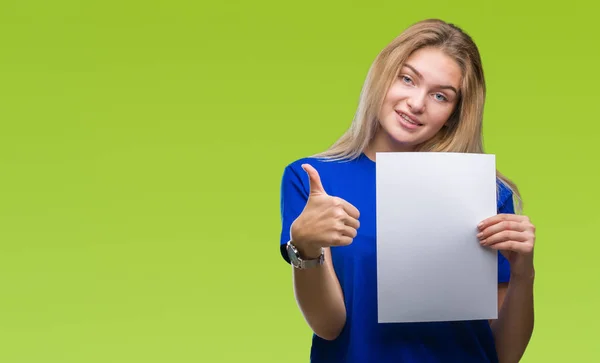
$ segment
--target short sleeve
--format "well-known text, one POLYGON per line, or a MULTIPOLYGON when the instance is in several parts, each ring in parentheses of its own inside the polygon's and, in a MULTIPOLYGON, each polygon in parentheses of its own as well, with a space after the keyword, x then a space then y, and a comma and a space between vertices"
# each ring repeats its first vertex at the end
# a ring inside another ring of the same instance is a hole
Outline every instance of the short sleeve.
POLYGON ((289 258, 285 250, 285 245, 290 239, 290 229, 293 222, 302 212, 308 200, 308 187, 307 189, 308 178, 303 169, 298 170, 295 164, 290 164, 284 170, 281 182, 280 193, 280 207, 281 223, 280 246, 280 252, 285 261, 290 263, 289 258))
MULTIPOLYGON (((515 212, 514 208, 513 195, 512 191, 503 184, 499 182, 498 203, 498 214, 514 214, 515 212)), ((498 283, 507 283, 510 279, 510 264, 508 260, 501 254, 503 253, 498 252, 498 283)))

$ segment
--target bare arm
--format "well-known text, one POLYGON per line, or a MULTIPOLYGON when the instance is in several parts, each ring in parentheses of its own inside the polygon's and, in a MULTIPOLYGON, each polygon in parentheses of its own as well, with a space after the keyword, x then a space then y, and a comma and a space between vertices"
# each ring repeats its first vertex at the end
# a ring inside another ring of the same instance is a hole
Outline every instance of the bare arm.
POLYGON ((360 224, 358 220, 360 214, 357 208, 341 198, 330 196, 324 190, 318 172, 310 165, 304 163, 303 167, 309 176, 310 188, 309 197, 301 214, 295 219, 290 228, 290 234, 292 242, 303 259, 313 259, 319 256, 323 247, 325 257, 322 265, 306 269, 298 269, 293 267, 293 286, 297 303, 308 324, 316 335, 327 340, 334 340, 339 336, 346 322, 346 311, 343 294, 339 281, 336 275, 331 257, 330 247, 350 245, 356 235, 360 224))
POLYGON ((331 257, 330 248, 325 248, 325 260, 324 264, 315 268, 305 269, 299 269, 293 268, 294 291, 297 303, 305 319, 315 334, 324 339, 329 340, 333 340, 338 337, 346 322, 346 311, 342 291, 331 261, 331 257))
POLYGON ((483 221, 478 227, 481 232, 477 235, 481 244, 500 251, 510 264, 511 277, 508 286, 502 283, 499 287, 499 310, 498 319, 491 322, 491 328, 494 336, 499 363, 511 363, 520 361, 528 345, 532 335, 534 326, 534 307, 533 290, 535 272, 534 265, 533 252, 535 241, 535 227, 527 216, 511 214, 498 214, 483 221))
POLYGON ((533 283, 534 279, 533 274, 526 276, 512 276, 508 286, 499 287, 499 297, 503 296, 503 301, 500 307, 498 319, 492 322, 491 327, 495 338, 498 357, 500 363, 508 363, 519 362, 523 355, 528 345, 533 332, 534 320, 533 283))

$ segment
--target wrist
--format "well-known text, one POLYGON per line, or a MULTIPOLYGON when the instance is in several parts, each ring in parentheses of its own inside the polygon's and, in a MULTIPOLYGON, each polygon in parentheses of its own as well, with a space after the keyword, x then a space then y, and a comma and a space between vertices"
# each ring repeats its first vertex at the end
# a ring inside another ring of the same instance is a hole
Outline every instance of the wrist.
POLYGON ((510 276, 511 281, 515 281, 515 282, 519 281, 526 282, 532 282, 535 278, 535 270, 532 265, 532 267, 525 269, 521 271, 515 270, 516 271, 511 271, 510 276))
POLYGON ((306 260, 310 260, 319 258, 322 253, 322 247, 310 244, 304 243, 298 243, 293 240, 291 242, 296 248, 301 258, 306 260))

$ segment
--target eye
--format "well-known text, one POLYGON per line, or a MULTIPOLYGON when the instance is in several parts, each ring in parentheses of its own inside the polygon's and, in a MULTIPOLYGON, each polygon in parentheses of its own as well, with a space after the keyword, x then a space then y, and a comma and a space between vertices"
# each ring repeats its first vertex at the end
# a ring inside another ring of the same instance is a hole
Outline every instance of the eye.
POLYGON ((440 93, 437 93, 433 96, 435 97, 437 101, 444 102, 448 100, 444 95, 440 93))
POLYGON ((404 83, 408 84, 412 84, 412 80, 409 76, 405 75, 402 75, 401 78, 404 83))

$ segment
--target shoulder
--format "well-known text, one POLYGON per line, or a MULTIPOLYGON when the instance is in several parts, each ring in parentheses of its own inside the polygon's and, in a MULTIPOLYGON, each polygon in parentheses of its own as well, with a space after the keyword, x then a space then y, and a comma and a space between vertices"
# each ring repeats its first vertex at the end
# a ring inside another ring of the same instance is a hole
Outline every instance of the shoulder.
POLYGON ((314 167, 325 168, 330 168, 341 163, 348 162, 346 161, 333 160, 322 158, 310 156, 306 156, 292 161, 285 165, 285 170, 302 171, 302 165, 309 164, 314 167))
POLYGON ((350 165, 352 160, 333 160, 322 158, 309 156, 297 159, 290 162, 284 166, 283 175, 284 182, 290 180, 288 179, 304 180, 308 183, 308 177, 302 166, 307 164, 315 168, 320 175, 336 174, 340 170, 340 166, 345 165, 350 165))
POLYGON ((303 157, 292 161, 284 165, 283 172, 281 178, 281 190, 284 194, 289 192, 298 193, 308 196, 309 184, 309 179, 307 173, 302 167, 304 164, 308 164, 312 166, 320 173, 322 169, 320 165, 324 163, 322 160, 312 157, 303 157))
POLYGON ((313 157, 301 157, 303 158, 296 159, 290 162, 284 166, 284 172, 292 171, 296 172, 301 171, 303 171, 302 166, 302 165, 306 164, 310 164, 314 166, 314 165, 318 163, 322 163, 323 161, 317 158, 313 157))
POLYGON ((285 165, 281 182, 282 192, 289 191, 296 193, 299 192, 307 196, 310 189, 310 185, 308 175, 302 166, 305 164, 312 166, 317 172, 324 188, 328 191, 335 191, 339 186, 344 184, 344 180, 353 177, 364 174, 365 168, 368 164, 360 157, 352 159, 329 159, 310 156, 297 159, 285 165))
POLYGON ((316 158, 312 157, 304 157, 292 161, 285 165, 284 166, 282 180, 284 183, 289 182, 303 182, 308 180, 306 173, 302 167, 305 164, 309 164, 317 169, 317 164, 322 163, 322 161, 316 158))

